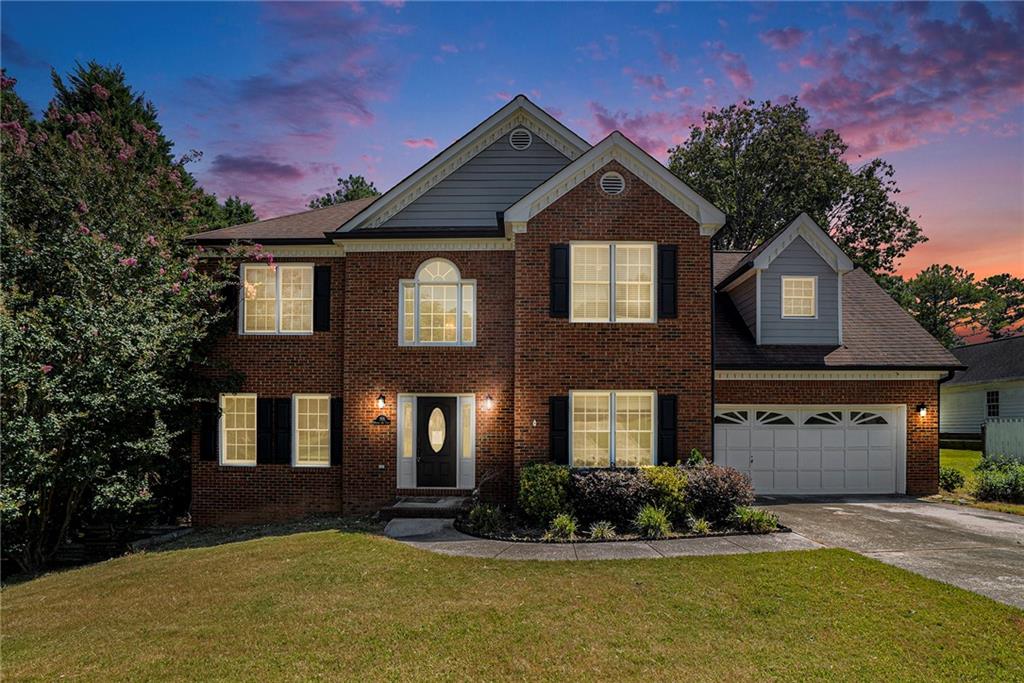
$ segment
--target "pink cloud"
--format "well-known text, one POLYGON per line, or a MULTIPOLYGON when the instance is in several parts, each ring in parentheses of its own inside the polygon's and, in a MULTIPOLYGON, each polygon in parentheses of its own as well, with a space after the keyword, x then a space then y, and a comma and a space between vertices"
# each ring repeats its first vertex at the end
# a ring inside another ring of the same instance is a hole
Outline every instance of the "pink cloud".
POLYGON ((664 161, 667 157, 667 148, 680 144, 688 138, 690 126, 700 121, 702 109, 687 105, 682 106, 678 111, 638 111, 631 113, 621 110, 612 112, 599 102, 590 101, 588 104, 592 117, 591 127, 594 132, 595 141, 617 130, 653 156, 664 161))
POLYGON ((669 2, 661 2, 656 5, 654 10, 655 14, 661 15, 671 13, 673 10, 673 3, 669 2))
POLYGON ((771 29, 759 34, 760 39, 767 45, 774 50, 790 50, 799 46, 807 36, 806 32, 801 29, 794 27, 788 27, 780 29, 771 29))
POLYGON ((305 174, 295 166, 290 164, 278 162, 263 156, 234 156, 227 154, 220 154, 215 157, 211 167, 212 172, 219 175, 240 176, 265 180, 287 181, 300 180, 305 174))
POLYGON ((655 102, 661 102, 666 100, 687 98, 693 94, 692 88, 686 86, 672 87, 668 86, 664 77, 660 74, 645 74, 626 66, 622 72, 631 78, 635 88, 650 91, 650 99, 655 102))
POLYGON ((418 148, 435 149, 437 145, 434 139, 430 137, 424 137, 426 138, 414 139, 406 139, 403 143, 406 147, 416 149, 418 148))
POLYGON ((439 48, 441 52, 452 54, 456 54, 459 52, 459 48, 453 44, 442 44, 439 48))
POLYGON ((746 92, 753 88, 754 80, 742 55, 738 53, 728 51, 720 41, 707 44, 725 74, 735 88, 742 92, 746 92))
POLYGON ((592 41, 582 46, 576 48, 576 51, 593 61, 604 61, 617 57, 619 52, 619 40, 617 36, 613 35, 605 35, 602 39, 592 41))
POLYGON ((493 94, 493 98, 498 100, 507 102, 512 99, 513 95, 506 91, 499 91, 493 94))

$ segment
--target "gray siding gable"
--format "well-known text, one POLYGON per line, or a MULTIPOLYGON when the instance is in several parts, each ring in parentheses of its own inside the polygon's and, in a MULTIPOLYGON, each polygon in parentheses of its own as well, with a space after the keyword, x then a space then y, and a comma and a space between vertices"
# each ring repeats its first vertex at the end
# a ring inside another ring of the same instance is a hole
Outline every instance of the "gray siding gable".
POLYGON ((839 297, 840 289, 838 273, 801 237, 797 237, 787 248, 772 261, 769 267, 761 272, 761 296, 760 317, 761 323, 761 344, 839 345, 839 297), (817 317, 812 319, 783 318, 781 307, 781 279, 782 275, 805 276, 817 276, 817 317))
POLYGON ((532 144, 525 150, 516 150, 509 144, 508 135, 503 135, 402 210, 383 223, 381 228, 452 227, 496 227, 496 213, 505 210, 568 164, 570 160, 534 133, 532 144))
POLYGON ((756 337, 756 277, 748 277, 745 281, 734 287, 729 293, 733 302, 744 321, 752 336, 756 337))

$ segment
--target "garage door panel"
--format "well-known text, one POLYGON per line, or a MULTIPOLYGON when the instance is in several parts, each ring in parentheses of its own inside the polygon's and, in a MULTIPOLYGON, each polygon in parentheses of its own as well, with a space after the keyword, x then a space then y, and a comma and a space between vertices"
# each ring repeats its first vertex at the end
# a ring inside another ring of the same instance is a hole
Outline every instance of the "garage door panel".
POLYGON ((770 450, 765 450, 761 451, 752 451, 750 465, 751 469, 758 470, 773 470, 775 466, 774 457, 774 451, 770 450))
POLYGON ((865 469, 860 470, 847 470, 845 480, 845 488, 852 490, 869 490, 869 472, 865 469))
POLYGON ((743 471, 749 470, 750 465, 750 455, 749 451, 737 451, 729 450, 726 454, 726 466, 734 468, 743 471))
POLYGON ((794 450, 776 450, 774 456, 774 462, 776 470, 793 470, 797 469, 799 462, 798 451, 794 450))
POLYGON ((801 470, 817 470, 821 468, 821 451, 812 451, 800 450, 798 457, 798 468, 801 470))
POLYGON ((852 429, 845 430, 845 443, 846 447, 859 448, 867 448, 869 444, 868 434, 866 430, 852 429))
POLYGON ((800 449, 809 448, 817 449, 821 447, 821 429, 802 429, 798 431, 798 445, 800 449))
POLYGON ((762 488, 760 489, 768 490, 776 488, 774 481, 774 472, 770 471, 754 471, 750 473, 752 483, 755 489, 762 488))
POLYGON ((816 491, 821 489, 821 471, 804 471, 802 470, 798 472, 798 489, 804 491, 811 492, 816 491))
POLYGON ((886 492, 891 491, 894 487, 893 475, 891 471, 881 470, 872 470, 868 472, 868 488, 873 491, 886 492))
POLYGON ((845 451, 841 450, 834 450, 831 449, 822 451, 821 462, 822 469, 838 470, 842 471, 845 467, 845 451))
POLYGON ((791 449, 795 450, 798 446, 798 430, 793 428, 788 429, 774 429, 775 449, 791 449))
POLYGON ((869 433, 870 435, 870 446, 875 447, 892 447, 893 435, 891 430, 872 429, 869 433))
POLYGON ((768 429, 757 429, 751 432, 751 448, 762 448, 771 449, 775 447, 774 430, 768 429))
POLYGON ((894 461, 894 455, 891 451, 874 450, 870 451, 868 456, 869 466, 872 469, 891 469, 894 461))
POLYGON ((774 489, 788 491, 793 491, 799 489, 798 472, 794 470, 788 470, 782 471, 776 470, 774 480, 774 489))
POLYGON ((843 448, 845 442, 843 429, 824 429, 819 431, 821 438, 821 444, 822 448, 843 448))
POLYGON ((828 490, 841 490, 845 488, 845 478, 843 470, 824 470, 821 474, 821 484, 823 489, 828 490))
POLYGON ((736 429, 729 429, 726 433, 726 445, 728 449, 739 448, 749 448, 750 444, 750 433, 749 429, 744 427, 736 429))
POLYGON ((848 469, 867 469, 869 465, 868 450, 845 450, 845 467, 848 469))

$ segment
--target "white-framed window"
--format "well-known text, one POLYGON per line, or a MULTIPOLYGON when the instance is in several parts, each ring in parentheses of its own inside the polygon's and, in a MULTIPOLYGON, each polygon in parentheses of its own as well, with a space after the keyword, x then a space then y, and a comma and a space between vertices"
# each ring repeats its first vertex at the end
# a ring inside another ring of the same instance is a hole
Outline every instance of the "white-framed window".
POLYGON ((309 264, 277 264, 273 267, 266 264, 241 264, 242 298, 242 313, 240 317, 240 333, 245 334, 311 334, 313 330, 313 266, 309 264))
POLYGON ((220 465, 233 465, 252 466, 256 464, 257 436, 256 414, 257 394, 221 394, 218 399, 221 412, 220 425, 220 465))
POLYGON ((654 243, 611 242, 572 242, 570 246, 570 271, 571 275, 570 318, 572 322, 654 322, 656 317, 655 298, 655 265, 656 251, 654 243))
POLYGON ((987 417, 1000 417, 1000 400, 999 391, 986 391, 986 413, 987 417))
POLYGON ((330 465, 330 396, 325 394, 294 394, 293 399, 293 467, 325 467, 330 465))
POLYGON ((816 308, 817 277, 793 276, 781 276, 782 300, 782 318, 815 318, 817 314, 816 308))
POLYGON ((642 391, 579 391, 570 393, 570 464, 574 467, 636 467, 656 464, 655 441, 655 393, 642 391))
POLYGON ((434 345, 473 346, 476 340, 476 284, 474 280, 463 280, 458 269, 452 262, 442 258, 432 258, 421 264, 413 280, 401 280, 400 285, 399 308, 399 345, 434 345))

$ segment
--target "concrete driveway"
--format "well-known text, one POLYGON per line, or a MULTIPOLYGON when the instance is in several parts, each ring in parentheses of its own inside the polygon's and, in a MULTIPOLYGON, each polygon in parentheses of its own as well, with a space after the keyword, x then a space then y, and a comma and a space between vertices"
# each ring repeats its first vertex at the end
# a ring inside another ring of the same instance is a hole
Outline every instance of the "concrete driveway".
POLYGON ((966 507, 927 502, 905 497, 864 497, 857 498, 809 499, 764 498, 757 501, 779 515, 782 522, 804 537, 828 546, 845 548, 936 580, 943 581, 1024 609, 1024 517, 966 507))

